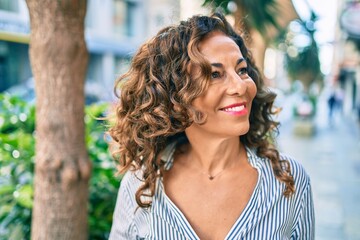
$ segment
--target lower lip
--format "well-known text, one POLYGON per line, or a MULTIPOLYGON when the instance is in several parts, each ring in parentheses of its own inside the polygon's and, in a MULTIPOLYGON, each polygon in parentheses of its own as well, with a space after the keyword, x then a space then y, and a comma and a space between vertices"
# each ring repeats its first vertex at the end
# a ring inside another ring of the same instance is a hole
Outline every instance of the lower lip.
POLYGON ((239 116, 243 116, 248 114, 248 112, 246 108, 242 109, 244 110, 238 111, 222 111, 225 113, 231 115, 239 116))

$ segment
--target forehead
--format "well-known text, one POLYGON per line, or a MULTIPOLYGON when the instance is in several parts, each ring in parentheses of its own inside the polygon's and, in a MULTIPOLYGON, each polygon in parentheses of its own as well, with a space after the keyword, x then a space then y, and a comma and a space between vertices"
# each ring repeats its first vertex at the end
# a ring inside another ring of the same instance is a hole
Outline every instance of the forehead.
POLYGON ((216 32, 213 32, 208 35, 200 42, 199 47, 200 52, 206 57, 211 57, 215 55, 226 55, 230 53, 234 54, 235 55, 240 55, 242 58, 242 55, 238 45, 234 42, 235 41, 222 32, 218 31, 214 31, 216 32))

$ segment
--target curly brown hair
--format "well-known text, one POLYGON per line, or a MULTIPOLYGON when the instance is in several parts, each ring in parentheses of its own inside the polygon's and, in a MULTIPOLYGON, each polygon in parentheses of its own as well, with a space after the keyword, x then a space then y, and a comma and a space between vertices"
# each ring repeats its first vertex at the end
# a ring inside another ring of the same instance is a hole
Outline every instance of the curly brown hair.
POLYGON ((109 133, 117 144, 117 148, 114 154, 122 171, 142 169, 144 184, 137 190, 136 201, 140 207, 147 207, 151 206, 151 201, 145 201, 143 197, 152 197, 155 192, 156 179, 160 176, 163 163, 158 156, 168 143, 175 141, 182 142, 187 139, 184 130, 195 122, 202 123, 204 117, 192 107, 193 100, 202 94, 207 88, 211 73, 211 67, 199 51, 199 43, 210 33, 214 31, 221 31, 234 40, 239 47, 243 56, 248 64, 248 73, 255 83, 258 91, 253 101, 250 117, 250 128, 247 134, 240 136, 241 143, 249 147, 257 148, 257 154, 270 160, 276 177, 286 185, 284 195, 289 196, 295 191, 293 177, 291 176, 289 164, 281 160, 278 152, 271 142, 273 134, 277 132, 278 123, 272 120, 273 104, 276 94, 267 90, 242 37, 236 33, 221 13, 215 13, 210 16, 194 16, 176 26, 170 26, 163 29, 153 38, 142 45, 133 58, 130 70, 117 80, 115 88, 119 101, 116 107, 116 123, 110 128, 109 133), (201 70, 201 77, 193 80, 190 73, 193 66, 198 66, 201 70))

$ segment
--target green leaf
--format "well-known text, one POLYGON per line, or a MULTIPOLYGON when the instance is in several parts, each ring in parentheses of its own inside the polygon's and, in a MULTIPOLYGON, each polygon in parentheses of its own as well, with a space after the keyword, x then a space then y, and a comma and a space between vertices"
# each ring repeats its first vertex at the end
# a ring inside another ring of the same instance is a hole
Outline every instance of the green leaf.
POLYGON ((15 187, 12 185, 5 185, 1 186, 0 184, 0 195, 3 195, 11 193, 15 191, 15 187))
POLYGON ((1 219, 8 215, 11 210, 12 210, 13 206, 13 204, 2 204, 2 206, 0 208, 0 219, 1 219))
POLYGON ((16 191, 13 193, 14 197, 18 204, 26 208, 32 208, 33 204, 33 187, 29 184, 21 187, 16 191))
POLYGON ((23 233, 21 224, 17 224, 15 225, 11 228, 10 237, 9 235, 9 240, 20 240, 24 239, 24 233, 23 233))
POLYGON ((278 6, 276 0, 203 0, 203 6, 209 6, 214 9, 219 8, 223 10, 225 14, 235 14, 229 11, 228 6, 229 2, 234 2, 237 6, 237 12, 241 14, 242 19, 236 19, 236 21, 242 21, 244 26, 247 30, 251 29, 255 29, 265 37, 267 33, 267 27, 272 26, 280 30, 280 28, 276 18, 278 11, 278 6))

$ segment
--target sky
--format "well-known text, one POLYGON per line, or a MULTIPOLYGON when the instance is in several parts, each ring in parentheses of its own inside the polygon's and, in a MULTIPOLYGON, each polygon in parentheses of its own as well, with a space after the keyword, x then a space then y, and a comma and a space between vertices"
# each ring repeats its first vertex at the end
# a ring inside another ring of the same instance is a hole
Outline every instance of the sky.
POLYGON ((315 26, 317 31, 316 32, 315 38, 320 48, 320 53, 321 69, 324 74, 330 74, 332 69, 333 49, 334 40, 337 18, 337 0, 292 0, 293 3, 300 17, 305 20, 310 18, 310 13, 309 8, 310 6, 317 15, 318 15, 319 19, 315 26))

